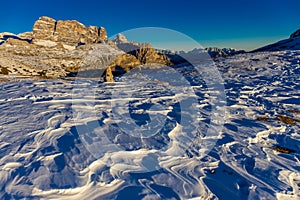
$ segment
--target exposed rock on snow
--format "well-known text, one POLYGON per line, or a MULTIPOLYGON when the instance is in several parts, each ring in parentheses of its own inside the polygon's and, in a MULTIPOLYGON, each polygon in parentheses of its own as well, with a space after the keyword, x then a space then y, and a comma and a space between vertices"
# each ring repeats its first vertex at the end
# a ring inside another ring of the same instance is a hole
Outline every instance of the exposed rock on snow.
POLYGON ((113 45, 125 52, 127 53, 139 49, 139 44, 137 42, 129 41, 128 40, 125 35, 124 35, 120 33, 121 34, 118 34, 110 41, 112 44, 113 45))
POLYGON ((109 42, 105 28, 94 26, 86 26, 81 23, 74 20, 56 20, 50 17, 42 16, 34 23, 32 32, 27 32, 16 35, 9 33, 0 33, 0 52, 4 52, 0 56, 0 64, 8 70, 4 72, 13 75, 38 76, 53 78, 62 77, 75 74, 80 71, 94 69, 101 65, 101 70, 110 67, 104 74, 105 80, 113 81, 114 76, 122 74, 121 71, 125 73, 130 69, 140 65, 154 63, 164 65, 170 65, 182 62, 187 62, 179 57, 188 55, 193 56, 201 51, 205 53, 209 53, 213 58, 233 55, 241 52, 230 49, 226 49, 210 48, 203 50, 196 49, 188 53, 182 52, 171 53, 154 49, 149 43, 145 43, 129 42, 124 34, 119 34, 109 42), (106 43, 110 45, 99 44, 97 43, 106 43), (97 54, 103 54, 101 57, 97 54), (126 54, 123 56, 119 55, 126 54))
POLYGON ((8 69, 6 70, 1 70, 0 74, 31 76, 39 76, 51 78, 64 77, 70 74, 83 70, 85 70, 84 67, 88 67, 89 69, 99 67, 99 59, 101 64, 109 65, 114 58, 121 53, 121 51, 111 46, 97 43, 105 43, 107 40, 107 36, 105 28, 101 27, 93 26, 86 27, 82 24, 73 20, 61 20, 57 21, 49 17, 42 16, 34 24, 32 32, 27 32, 16 35, 14 34, 5 32, 0 34, 0 63, 3 69, 8 69), (98 49, 106 58, 99 58, 94 57, 95 60, 91 60, 90 52, 98 48, 98 49), (96 46, 102 46, 99 48, 96 46))
POLYGON ((105 69, 105 66, 110 64, 114 58, 122 53, 122 51, 116 49, 106 44, 93 44, 81 46, 73 50, 69 49, 71 46, 55 44, 51 41, 44 40, 43 42, 47 43, 42 46, 31 44, 25 41, 10 38, 4 42, 0 47, 0 65, 8 69, 10 75, 37 76, 43 75, 43 77, 54 78, 63 77, 82 71, 99 68, 99 67, 105 69), (98 55, 94 55, 97 50, 99 49, 98 55), (93 51, 92 55, 89 54, 93 51))
POLYGON ((170 52, 171 54, 175 54, 184 57, 188 57, 195 56, 201 54, 206 53, 212 58, 217 58, 231 56, 238 54, 245 53, 245 51, 243 50, 237 50, 233 48, 222 48, 222 49, 215 47, 207 47, 209 48, 199 49, 194 49, 190 51, 186 52, 184 51, 180 51, 170 52))
POLYGON ((105 81, 110 82, 114 82, 114 76, 121 75, 129 71, 133 68, 140 65, 140 63, 138 59, 134 56, 129 54, 125 54, 118 56, 106 70, 105 73, 105 81))
POLYGON ((214 47, 208 47, 210 48, 205 48, 205 51, 213 58, 223 57, 230 56, 238 54, 245 53, 245 51, 243 50, 238 50, 231 48, 222 48, 222 49, 214 47))
POLYGON ((132 69, 140 65, 153 63, 168 66, 173 65, 170 58, 163 54, 153 48, 151 44, 147 43, 142 43, 137 46, 137 48, 125 54, 118 56, 112 63, 106 71, 105 76, 105 80, 109 82, 113 82, 112 78, 117 75, 121 75, 128 72, 132 69))
POLYGON ((87 27, 81 23, 74 20, 59 20, 57 21, 49 17, 42 16, 35 23, 33 27, 33 43, 38 43, 39 40, 50 40, 50 41, 62 43, 67 45, 74 46, 78 45, 79 43, 88 44, 94 43, 103 42, 107 41, 107 34, 105 28, 101 27, 99 28, 95 26, 91 26, 87 27))
POLYGON ((129 43, 129 42, 126 37, 125 35, 119 33, 119 34, 116 35, 115 38, 112 39, 113 42, 117 44, 129 43))

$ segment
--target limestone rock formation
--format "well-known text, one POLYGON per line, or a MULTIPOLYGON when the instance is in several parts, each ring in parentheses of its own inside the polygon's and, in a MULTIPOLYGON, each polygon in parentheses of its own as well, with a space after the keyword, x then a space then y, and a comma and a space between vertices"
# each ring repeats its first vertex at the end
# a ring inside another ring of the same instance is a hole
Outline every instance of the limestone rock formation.
POLYGON ((97 27, 93 26, 91 26, 87 28, 82 24, 76 21, 72 20, 72 21, 68 20, 64 21, 65 20, 59 20, 58 22, 57 20, 56 28, 53 37, 54 41, 69 45, 71 46, 75 46, 79 43, 89 44, 94 43, 97 41, 98 36, 98 32, 97 27))
POLYGON ((79 44, 89 44, 101 42, 102 43, 107 41, 107 34, 105 28, 101 27, 99 28, 95 26, 91 26, 87 27, 81 23, 74 20, 59 20, 57 21, 49 17, 42 16, 34 23, 33 30, 33 43, 41 45, 45 45, 49 44, 53 46, 56 44, 52 42, 60 43, 71 46, 76 46, 79 44), (47 42, 44 41, 51 41, 47 42))
POLYGON ((54 41, 63 43, 72 46, 76 46, 80 41, 81 43, 81 39, 84 40, 86 36, 83 38, 81 37, 87 34, 87 30, 84 25, 76 21, 71 21, 67 20, 67 21, 60 20, 56 22, 56 26, 54 34, 54 41))
POLYGON ((29 40, 33 38, 33 32, 24 32, 17 35, 17 37, 21 39, 28 39, 29 40))
POLYGON ((3 32, 1 33, 0 34, 0 39, 2 40, 6 40, 8 38, 12 37, 16 37, 16 35, 12 33, 8 32, 3 32))
POLYGON ((103 42, 107 42, 108 38, 106 30, 104 27, 99 27, 98 34, 98 40, 96 41, 103 43, 103 42))
POLYGON ((28 41, 24 40, 17 39, 13 38, 7 38, 9 39, 5 40, 5 44, 6 44, 14 46, 27 46, 29 45, 28 41))
POLYGON ((106 82, 114 82, 114 80, 111 67, 110 66, 108 67, 107 68, 105 72, 105 77, 104 77, 106 82))
POLYGON ((126 36, 122 34, 118 34, 111 40, 116 44, 118 44, 129 43, 129 42, 126 37, 126 36))
POLYGON ((16 35, 9 33, 4 33, 0 34, 0 74, 11 75, 34 76, 39 76, 45 78, 54 78, 70 76, 92 72, 103 77, 105 81, 113 82, 115 76, 119 76, 128 72, 134 68, 142 65, 151 63, 165 65, 172 65, 170 59, 163 53, 154 49, 149 43, 144 43, 128 42, 125 36, 121 34, 117 35, 116 40, 108 41, 106 30, 102 27, 92 26, 86 26, 74 20, 57 20, 43 16, 38 19, 34 24, 32 32, 27 32, 16 35))
POLYGON ((111 42, 113 46, 115 46, 125 52, 128 53, 136 50, 139 49, 139 44, 136 42, 132 41, 128 41, 125 35, 121 34, 117 34, 110 42, 111 42))
POLYGON ((124 74, 128 72, 133 68, 138 66, 141 64, 139 60, 134 56, 129 54, 124 54, 119 56, 107 67, 107 68, 105 72, 105 81, 110 82, 114 82, 113 76, 118 76, 124 74))
POLYGON ((172 65, 170 59, 166 56, 160 53, 152 47, 152 45, 148 43, 143 43, 139 44, 138 49, 136 49, 125 54, 118 56, 108 67, 105 72, 105 81, 110 82, 114 82, 114 76, 119 76, 124 74, 128 72, 132 69, 139 66, 146 64, 152 64, 150 63, 156 64, 160 66, 172 65))
POLYGON ((34 23, 32 32, 21 33, 17 35, 5 32, 0 34, 0 74, 9 75, 36 76, 47 78, 65 77, 71 74, 75 74, 82 70, 89 70, 97 68, 103 68, 102 71, 105 71, 105 66, 109 65, 113 59, 122 53, 121 51, 103 43, 107 43, 107 34, 105 28, 94 26, 86 26, 74 20, 56 20, 46 16, 42 16, 34 23))
POLYGON ((33 30, 33 36, 34 40, 53 40, 53 36, 55 31, 56 25, 56 20, 53 19, 49 17, 43 16, 42 16, 34 23, 33 30))
POLYGON ((17 35, 18 38, 22 40, 25 40, 29 42, 32 41, 33 37, 33 32, 23 32, 25 33, 21 33, 17 35))
POLYGON ((100 69, 104 72, 106 67, 122 52, 106 44, 96 44, 84 45, 72 50, 69 50, 59 45, 48 47, 50 46, 42 46, 28 43, 27 41, 10 38, 0 45, 0 74, 10 75, 33 76, 39 76, 45 78, 58 78, 77 74, 79 71, 83 71, 96 69, 100 69))
POLYGON ((145 64, 154 63, 166 65, 172 65, 172 64, 169 58, 163 54, 162 54, 153 48, 151 44, 147 43, 141 43, 138 49, 132 52, 132 54, 134 54, 140 62, 141 64, 145 64))

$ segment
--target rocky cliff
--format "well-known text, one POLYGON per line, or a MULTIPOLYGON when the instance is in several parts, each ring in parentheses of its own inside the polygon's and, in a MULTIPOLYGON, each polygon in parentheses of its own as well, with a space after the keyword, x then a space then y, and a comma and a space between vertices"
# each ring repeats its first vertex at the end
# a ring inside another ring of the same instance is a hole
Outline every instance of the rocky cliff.
POLYGON ((92 26, 87 27, 81 23, 74 20, 56 20, 50 17, 42 16, 34 23, 32 32, 27 32, 16 35, 11 33, 0 33, 0 74, 8 75, 37 76, 47 78, 54 78, 70 76, 80 73, 81 76, 83 71, 99 70, 96 74, 102 77, 107 81, 113 82, 115 77, 123 74, 137 66, 149 63, 158 63, 164 65, 170 65, 171 61, 167 56, 153 48, 150 44, 144 43, 129 42, 124 35, 118 34, 115 39, 108 41, 106 30, 102 27, 92 26))
POLYGON ((125 52, 125 54, 118 56, 107 68, 104 75, 105 81, 110 82, 114 82, 114 76, 119 76, 126 73, 132 69, 138 66, 149 64, 153 63, 158 64, 161 66, 168 66, 173 65, 172 61, 168 56, 153 48, 151 44, 147 43, 143 43, 129 42, 124 35, 119 34, 112 40, 114 44, 120 49, 125 52))
POLYGON ((104 78, 105 81, 114 82, 115 76, 119 76, 138 66, 149 64, 148 66, 155 66, 152 64, 157 64, 157 66, 169 66, 187 61, 181 58, 197 57, 200 53, 210 54, 213 58, 231 55, 243 52, 230 49, 220 49, 216 48, 198 49, 188 52, 179 52, 175 53, 154 49, 151 44, 145 43, 129 42, 124 35, 118 34, 113 40, 108 40, 107 34, 105 28, 94 26, 86 26, 81 23, 74 20, 56 20, 50 17, 42 16, 34 23, 32 32, 21 33, 17 35, 10 33, 0 33, 0 74, 8 75, 37 76, 45 78, 56 78, 77 75, 84 71, 93 71, 98 70, 96 74, 104 78))
POLYGON ((84 27, 86 26, 74 20, 59 20, 57 21, 49 17, 43 17, 39 18, 34 24, 33 29, 33 43, 38 44, 45 44, 44 41, 50 41, 54 42, 53 44, 57 43, 61 43, 66 45, 75 46, 79 44, 85 44, 102 43, 107 41, 107 34, 105 28, 101 27, 93 26, 84 27))
POLYGON ((107 44, 108 39, 105 28, 93 26, 86 26, 74 20, 57 20, 43 16, 34 23, 32 32, 27 32, 16 35, 11 33, 0 33, 0 74, 19 76, 40 76, 50 78, 64 77, 82 70, 99 67, 99 65, 103 66, 108 65, 119 55, 123 52, 107 44), (101 54, 90 55, 90 52, 101 51, 101 54))

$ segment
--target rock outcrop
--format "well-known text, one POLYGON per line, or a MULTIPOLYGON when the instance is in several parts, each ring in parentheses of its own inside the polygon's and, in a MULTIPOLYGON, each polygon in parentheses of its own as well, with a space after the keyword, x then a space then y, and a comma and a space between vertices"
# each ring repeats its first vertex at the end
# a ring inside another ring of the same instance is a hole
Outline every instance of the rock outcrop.
POLYGON ((222 48, 222 49, 215 47, 204 48, 205 52, 207 52, 212 58, 216 58, 223 57, 232 56, 238 54, 245 53, 245 51, 243 50, 238 50, 231 48, 222 48))
MULTIPOLYGON (((56 20, 50 17, 42 16, 34 23, 32 32, 27 32, 16 35, 9 33, 4 33, 0 34, 0 74, 11 75, 40 76, 48 78, 55 78, 73 75, 84 75, 87 71, 87 76, 92 71, 95 76, 102 76, 106 82, 113 82, 116 76, 121 76, 136 67, 158 67, 169 66, 187 61, 183 59, 178 59, 181 55, 167 53, 163 51, 153 48, 151 44, 147 43, 140 43, 128 41, 124 34, 119 34, 112 40, 108 41, 106 30, 102 27, 92 26, 87 27, 81 23, 74 20, 56 20)), ((233 54, 235 51, 228 51, 217 49, 205 49, 206 53, 208 52, 215 57, 233 54)), ((188 55, 194 55, 192 50, 188 55)), ((199 50, 195 50, 197 54, 199 50)))
POLYGON ((135 55, 138 60, 139 60, 141 64, 145 64, 154 63, 165 65, 172 65, 172 64, 169 58, 165 55, 161 53, 157 50, 153 48, 151 44, 147 43, 141 43, 140 45, 139 43, 139 48, 136 50, 129 53, 135 55))
POLYGON ((108 40, 108 38, 106 30, 104 27, 99 27, 98 32, 98 37, 97 42, 101 42, 101 43, 109 41, 108 40))
POLYGON ((111 41, 118 45, 119 44, 129 43, 129 41, 127 39, 125 35, 121 34, 117 34, 111 41))
MULTIPOLYGON (((92 26, 87 27, 81 23, 74 20, 57 20, 43 16, 34 23, 32 32, 27 32, 16 35, 8 33, 0 34, 0 74, 11 75, 39 76, 45 78, 54 78, 70 76, 74 75, 88 77, 92 72, 94 77, 103 77, 106 82, 113 82, 116 76, 121 76, 136 67, 157 67, 170 66, 174 64, 178 64, 171 55, 163 51, 153 48, 151 44, 145 43, 129 42, 124 35, 119 34, 112 40, 108 41, 106 30, 102 27, 92 26)), ((183 58, 179 62, 187 62, 183 58)))
POLYGON ((110 82, 114 82, 114 76, 119 76, 124 74, 128 72, 132 69, 139 66, 146 64, 159 64, 159 66, 167 66, 172 65, 172 63, 170 59, 165 55, 160 53, 160 52, 153 48, 151 44, 147 43, 143 43, 139 44, 138 48, 131 51, 125 54, 118 56, 108 67, 105 72, 104 77, 105 77, 105 81, 110 82))
POLYGON ((45 78, 58 78, 75 75, 80 72, 89 70, 98 69, 102 70, 102 73, 98 76, 100 77, 105 70, 105 69, 117 56, 122 54, 122 51, 116 49, 106 44, 95 44, 83 45, 70 51, 59 45, 49 47, 31 44, 26 41, 10 38, 0 45, 0 64, 1 68, 0 73, 6 75, 37 76, 45 78))
POLYGON ((137 42, 129 41, 128 40, 125 35, 121 34, 117 34, 111 41, 110 39, 111 44, 116 47, 127 53, 130 52, 134 51, 138 49, 139 49, 139 44, 137 42))
POLYGON ((118 76, 126 73, 130 71, 131 69, 140 65, 140 61, 134 56, 130 54, 124 54, 119 56, 106 68, 105 75, 104 77, 106 82, 114 82, 114 76, 118 76))
POLYGON ((23 40, 32 41, 33 37, 33 32, 23 32, 25 33, 21 33, 17 35, 17 37, 23 40))
POLYGON ((33 43, 41 45, 47 44, 45 41, 52 41, 47 43, 50 44, 55 44, 52 42, 60 43, 71 46, 76 46, 79 44, 83 44, 102 43, 107 41, 107 34, 105 28, 101 27, 99 28, 95 26, 91 26, 87 27, 81 23, 74 20, 59 20, 57 21, 49 17, 42 16, 34 23, 33 30, 33 43))
POLYGON ((9 39, 5 40, 5 44, 11 45, 14 46, 24 46, 24 47, 29 45, 28 41, 24 40, 17 39, 13 38, 7 38, 9 39))
POLYGON ((53 36, 55 31, 56 25, 56 20, 53 19, 49 17, 43 16, 42 16, 34 23, 33 30, 33 36, 34 40, 53 40, 54 42, 53 36))
POLYGON ((107 38, 106 30, 102 27, 92 26, 86 27, 82 24, 73 20, 55 20, 49 17, 44 17, 39 18, 34 24, 32 32, 27 32, 16 35, 11 33, 0 33, 0 74, 9 75, 36 76, 47 78, 55 78, 68 76, 71 74, 75 74, 83 70, 88 70, 102 67, 105 72, 105 66, 110 65, 111 61, 123 52, 106 44, 107 38))

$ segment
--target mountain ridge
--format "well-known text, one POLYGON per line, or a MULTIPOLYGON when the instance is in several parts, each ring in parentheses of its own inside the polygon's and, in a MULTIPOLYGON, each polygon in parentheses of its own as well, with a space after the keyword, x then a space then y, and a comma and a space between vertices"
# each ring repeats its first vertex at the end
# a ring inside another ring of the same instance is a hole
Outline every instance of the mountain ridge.
MULTIPOLYGON (((35 21, 31 32, 25 32, 17 35, 12 33, 5 32, 0 34, 0 74, 18 76, 36 76, 46 78, 60 78, 77 75, 80 71, 97 69, 104 80, 114 82, 114 76, 121 72, 125 73, 130 69, 139 65, 155 63, 169 66, 186 62, 186 58, 197 57, 196 55, 207 54, 213 59, 247 53, 245 50, 236 50, 232 48, 224 48, 210 47, 203 49, 194 49, 188 52, 183 51, 161 50, 153 48, 150 43, 140 43, 128 40, 125 35, 121 34, 117 35, 109 41, 105 27, 87 26, 75 20, 56 20, 50 17, 42 16, 35 21), (111 69, 106 70, 107 66, 111 69)), ((297 30, 287 39, 255 50, 250 52, 283 50, 290 49, 296 49, 300 50, 300 30, 297 30)))
POLYGON ((42 16, 35 21, 31 32, 26 32, 16 35, 12 33, 0 33, 0 52, 3 52, 0 56, 0 73, 7 75, 36 76, 46 78, 62 78, 68 76, 73 76, 84 70, 92 70, 97 69, 100 75, 107 81, 114 82, 114 75, 120 74, 120 68, 123 74, 130 69, 139 65, 154 63, 165 65, 172 65, 179 62, 187 62, 183 59, 178 59, 178 57, 188 54, 193 55, 200 52, 204 53, 208 52, 213 58, 229 55, 230 51, 223 49, 212 48, 204 50, 196 50, 180 55, 181 52, 176 52, 179 56, 174 56, 174 52, 154 49, 150 43, 141 43, 128 41, 125 35, 119 34, 109 41, 105 27, 87 26, 74 20, 56 20, 50 17, 42 16), (106 70, 107 67, 111 69, 106 70))
POLYGON ((288 39, 281 40, 277 42, 261 47, 249 52, 254 52, 269 51, 273 51, 290 50, 300 50, 300 29, 299 29, 292 33, 288 39))

